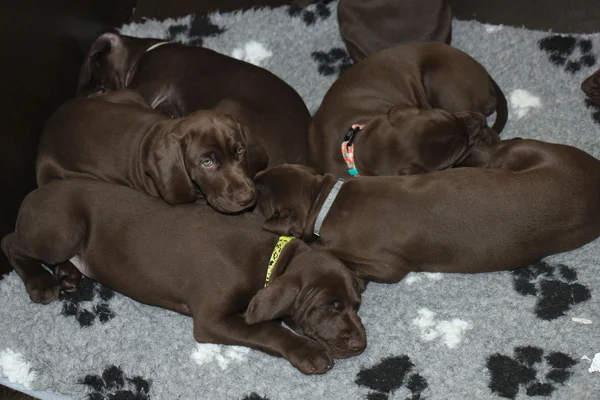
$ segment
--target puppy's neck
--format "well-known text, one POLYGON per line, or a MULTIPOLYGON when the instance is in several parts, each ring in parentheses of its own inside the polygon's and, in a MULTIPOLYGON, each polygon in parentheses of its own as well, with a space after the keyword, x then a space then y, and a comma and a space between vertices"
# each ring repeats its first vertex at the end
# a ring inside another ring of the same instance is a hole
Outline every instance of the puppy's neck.
MULTIPOLYGON (((300 254, 308 250, 310 248, 299 239, 294 239, 286 245, 283 249, 274 266, 269 280, 271 282, 279 276, 283 275, 285 273, 289 273, 293 272, 292 268, 288 268, 293 259, 300 254)), ((273 244, 273 248, 275 247, 275 243, 277 243, 276 239, 273 244)))
POLYGON ((320 190, 314 192, 317 194, 313 197, 312 205, 308 212, 304 222, 304 229, 302 235, 302 239, 307 242, 311 242, 317 239, 317 236, 313 233, 317 217, 327 198, 337 180, 334 176, 326 173, 320 183, 320 190))

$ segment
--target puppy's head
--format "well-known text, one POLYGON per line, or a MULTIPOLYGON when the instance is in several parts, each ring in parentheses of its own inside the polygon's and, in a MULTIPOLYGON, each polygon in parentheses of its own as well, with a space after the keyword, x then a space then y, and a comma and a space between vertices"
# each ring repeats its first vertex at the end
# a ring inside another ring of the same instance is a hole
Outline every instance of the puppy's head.
POLYGON ((198 195, 206 198, 208 203, 218 211, 225 213, 236 213, 254 205, 256 198, 256 190, 252 179, 256 173, 268 165, 268 157, 262 147, 250 138, 246 128, 227 115, 212 110, 202 110, 194 113, 176 123, 174 130, 156 143, 151 154, 154 162, 150 164, 150 173, 162 197, 171 204, 182 203, 181 199, 194 199, 198 195))
POLYGON ((322 186, 324 177, 315 169, 304 166, 291 164, 284 164, 257 174, 254 180, 258 191, 257 210, 266 220, 263 226, 265 230, 281 235, 292 235, 298 238, 302 237, 308 214, 322 186))
POLYGON ((600 69, 582 81, 581 88, 588 98, 594 103, 600 105, 600 69))
POLYGON ((261 290, 252 298, 245 315, 246 322, 250 324, 279 319, 283 319, 287 325, 298 333, 323 344, 333 358, 344 358, 359 354, 366 348, 366 335, 364 327, 357 313, 361 302, 361 294, 365 287, 364 281, 355 277, 343 263, 329 252, 308 250, 302 242, 303 251, 292 251, 291 260, 279 260, 287 265, 283 274, 276 277, 269 286, 261 290))
POLYGON ((137 38, 121 35, 116 32, 109 31, 99 36, 92 45, 82 65, 78 80, 77 95, 83 97, 100 94, 115 90, 124 89, 131 81, 136 71, 138 61, 147 49, 161 40, 137 38))
POLYGON ((406 175, 430 172, 449 168, 464 159, 475 145, 486 137, 486 120, 482 114, 474 112, 451 113, 440 109, 421 109, 414 107, 403 107, 397 106, 390 109, 387 115, 376 119, 368 126, 363 139, 358 132, 356 149, 358 170, 365 175, 406 175))

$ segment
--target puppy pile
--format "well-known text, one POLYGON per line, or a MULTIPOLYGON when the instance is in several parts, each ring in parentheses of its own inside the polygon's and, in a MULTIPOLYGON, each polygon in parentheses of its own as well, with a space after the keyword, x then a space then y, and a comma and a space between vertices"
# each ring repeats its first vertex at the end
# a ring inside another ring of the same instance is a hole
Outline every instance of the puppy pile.
MULTIPOLYGON (((417 271, 463 273, 491 272, 525 267, 547 256, 576 249, 600 236, 600 160, 575 147, 507 136, 503 129, 510 118, 506 97, 497 83, 477 60, 448 44, 450 32, 441 26, 438 38, 424 33, 428 42, 404 44, 398 39, 380 49, 361 44, 356 61, 330 88, 312 119, 300 95, 288 83, 264 69, 204 48, 111 33, 101 34, 91 48, 79 76, 78 97, 62 105, 46 124, 38 152, 37 175, 39 187, 23 201, 15 232, 2 238, 2 249, 23 281, 32 301, 45 304, 55 301, 61 292, 75 293, 83 275, 133 299, 193 317, 193 337, 197 342, 245 346, 284 358, 305 374, 322 374, 334 367, 334 360, 359 355, 367 346, 367 333, 357 313, 367 282, 394 283, 417 271)), ((592 101, 598 101, 597 73, 583 83, 582 88, 592 101)), ((350 50, 353 32, 343 25, 339 27, 350 50)), ((340 11, 351 12, 351 1, 340 1, 340 11)))

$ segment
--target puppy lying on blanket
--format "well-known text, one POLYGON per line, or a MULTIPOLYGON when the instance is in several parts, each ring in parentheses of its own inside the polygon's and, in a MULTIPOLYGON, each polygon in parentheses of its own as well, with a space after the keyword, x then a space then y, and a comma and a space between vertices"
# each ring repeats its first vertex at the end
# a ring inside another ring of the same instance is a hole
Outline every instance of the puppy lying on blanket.
POLYGON ((60 282, 40 266, 40 261, 50 264, 59 264, 57 276, 74 276, 70 272, 74 267, 67 260, 76 255, 82 259, 83 274, 138 301, 176 311, 194 317, 194 338, 200 342, 248 346, 287 359, 305 374, 324 373, 333 365, 332 358, 344 358, 361 353, 366 346, 365 330, 357 314, 364 282, 358 279, 330 252, 311 249, 299 239, 277 237, 260 229, 262 219, 250 213, 234 217, 217 213, 208 206, 192 204, 170 206, 158 199, 124 186, 88 179, 56 180, 26 196, 19 213, 16 232, 2 238, 2 249, 23 281, 33 301, 47 303, 58 297, 60 282), (282 318, 302 336, 297 335, 275 321, 282 318))
POLYGON ((351 175, 398 175, 428 172, 448 168, 461 161, 479 142, 496 143, 507 118, 507 104, 503 93, 481 64, 460 50, 441 43, 424 43, 399 46, 382 51, 358 63, 345 72, 329 89, 311 124, 309 132, 309 152, 311 164, 340 177, 351 175), (490 116, 495 110, 497 114, 493 130, 486 127, 484 116, 490 116))
POLYGON ((263 228, 279 234, 292 234, 314 244, 314 248, 330 250, 347 264, 359 277, 380 282, 397 282, 410 271, 453 272, 472 273, 513 269, 525 266, 546 256, 574 249, 600 236, 600 161, 584 152, 573 147, 530 140, 510 140, 493 154, 490 169, 474 168, 460 168, 420 175, 400 177, 363 177, 351 179, 343 184, 331 174, 319 175, 307 167, 286 165, 258 174, 255 180, 259 194, 257 208, 267 219, 263 228))
POLYGON ((256 197, 255 188, 251 178, 267 166, 267 157, 261 146, 251 141, 245 127, 227 115, 213 110, 199 110, 182 119, 171 119, 156 111, 152 110, 140 95, 129 89, 90 98, 74 99, 61 106, 47 122, 40 142, 36 169, 38 186, 42 186, 52 180, 73 177, 90 177, 129 186, 162 198, 170 204, 177 204, 195 202, 198 197, 206 197, 209 204, 219 211, 227 213, 238 212, 254 204, 256 197))
POLYGON ((170 116, 183 117, 199 109, 211 109, 221 102, 219 110, 230 115, 248 127, 253 139, 260 143, 267 152, 271 166, 286 163, 307 164, 307 132, 311 117, 302 99, 294 89, 269 71, 251 64, 226 56, 205 48, 165 42, 154 39, 141 39, 106 32, 97 38, 91 47, 81 69, 77 92, 81 96, 126 88, 133 88, 140 92, 151 106, 170 116))

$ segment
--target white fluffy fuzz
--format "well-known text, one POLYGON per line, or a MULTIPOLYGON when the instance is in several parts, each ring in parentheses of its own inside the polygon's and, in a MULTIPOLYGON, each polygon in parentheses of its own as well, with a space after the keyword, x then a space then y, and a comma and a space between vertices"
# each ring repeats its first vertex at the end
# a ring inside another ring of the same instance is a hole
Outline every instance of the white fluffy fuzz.
POLYGON ((426 341, 431 341, 439 337, 447 347, 454 348, 461 342, 464 332, 472 327, 469 322, 457 318, 447 321, 435 321, 435 317, 436 313, 423 307, 422 309, 418 310, 418 315, 413 321, 413 325, 417 326, 421 333, 421 338, 426 341))
POLYGON ((29 389, 32 389, 31 385, 37 377, 37 372, 31 369, 30 365, 24 358, 22 354, 15 352, 7 348, 0 352, 0 373, 11 382, 20 384, 29 389))
POLYGON ((243 48, 235 48, 232 53, 232 57, 253 64, 257 66, 261 66, 263 61, 271 57, 273 53, 267 49, 264 45, 256 41, 251 41, 246 43, 243 48))
POLYGON ((509 99, 511 105, 518 120, 528 114, 533 108, 541 108, 541 99, 533 94, 526 90, 520 89, 516 89, 511 92, 509 99))
POLYGON ((192 352, 191 357, 198 365, 202 365, 216 361, 219 366, 222 370, 226 370, 229 366, 230 363, 234 361, 239 363, 245 360, 248 353, 249 353, 250 349, 246 347, 236 346, 230 346, 211 344, 202 344, 198 343, 195 350, 192 352))

